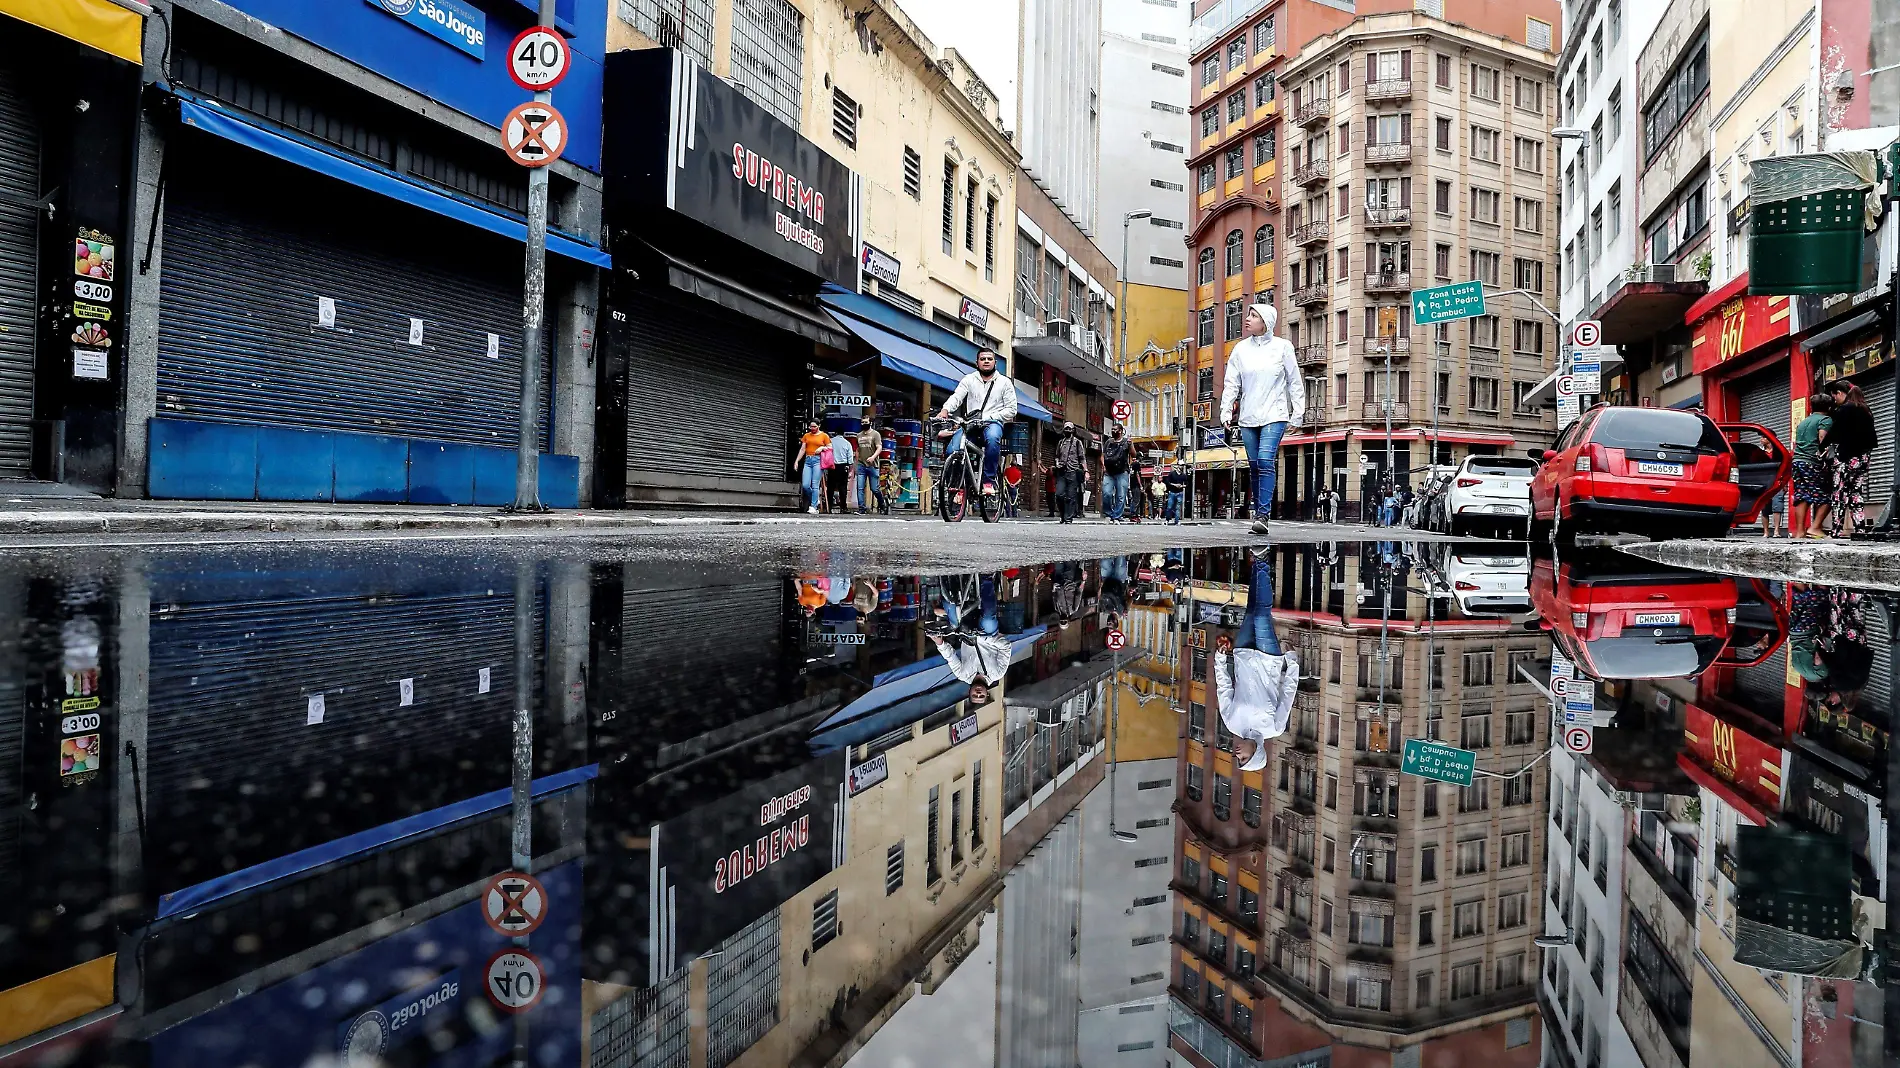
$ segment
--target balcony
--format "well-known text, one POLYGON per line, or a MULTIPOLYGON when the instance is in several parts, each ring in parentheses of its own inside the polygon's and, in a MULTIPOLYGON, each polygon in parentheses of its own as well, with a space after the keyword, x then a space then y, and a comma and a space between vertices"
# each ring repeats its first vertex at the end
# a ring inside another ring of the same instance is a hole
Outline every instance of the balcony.
MULTIPOLYGON (((1362 406, 1362 420, 1368 422, 1383 422, 1386 417, 1383 403, 1379 401, 1367 401, 1362 406)), ((1411 421, 1409 402, 1399 401, 1392 406, 1392 421, 1396 423, 1411 421)))
POLYGON ((1408 164, 1412 161, 1413 149, 1411 142, 1369 144, 1365 146, 1365 162, 1369 165, 1408 164))
POLYGON ((1365 293, 1372 294, 1410 293, 1411 287, 1409 271, 1383 271, 1365 275, 1365 293))
POLYGON ((1365 83, 1363 87, 1364 98, 1367 102, 1396 101, 1408 99, 1412 96, 1413 89, 1411 79, 1391 79, 1365 83))
POLYGON ((1295 306, 1304 307, 1312 307, 1325 304, 1328 300, 1330 286, 1325 281, 1298 288, 1292 291, 1290 299, 1295 306))
POLYGON ((1296 362, 1300 367, 1325 366, 1329 363, 1328 346, 1323 344, 1308 344, 1296 347, 1296 362))
POLYGON ((1331 117, 1330 98, 1319 98, 1303 102, 1295 112, 1295 122, 1301 126, 1315 126, 1323 123, 1331 117))
POLYGON ((1382 359, 1389 353, 1394 359, 1407 359, 1410 354, 1410 337, 1402 335, 1391 337, 1366 336, 1360 339, 1360 353, 1367 357, 1382 359))
POLYGON ((1330 176, 1330 170, 1329 161, 1323 159, 1309 162, 1297 169, 1293 175, 1295 183, 1302 186, 1312 186, 1326 182, 1330 176))
POLYGON ((1408 228, 1411 224, 1412 209, 1408 206, 1369 207, 1365 208, 1365 217, 1367 228, 1382 228, 1391 227, 1408 228))
POLYGON ((1300 224, 1292 229, 1291 237, 1294 244, 1302 246, 1322 244, 1329 240, 1329 222, 1323 218, 1300 224))

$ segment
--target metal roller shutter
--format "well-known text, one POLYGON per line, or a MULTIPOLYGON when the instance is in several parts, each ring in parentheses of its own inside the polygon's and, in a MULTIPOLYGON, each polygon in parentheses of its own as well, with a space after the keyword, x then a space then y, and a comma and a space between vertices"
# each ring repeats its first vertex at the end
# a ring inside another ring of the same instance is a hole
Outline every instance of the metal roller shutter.
POLYGON ((1772 722, 1780 722, 1785 698, 1789 651, 1786 642, 1764 662, 1753 667, 1735 669, 1735 683, 1738 695, 1746 698, 1742 703, 1751 710, 1772 722))
POLYGON ((25 477, 30 473, 34 383, 38 238, 39 142, 35 118, 15 88, 12 68, 0 60, 0 477, 25 477))
POLYGON ((810 343, 678 293, 665 300, 648 293, 631 293, 618 300, 618 309, 629 314, 631 328, 627 333, 629 398, 627 407, 628 485, 640 484, 640 471, 790 482, 790 398, 794 372, 802 370, 810 353, 810 343))
POLYGON ((642 703, 654 717, 648 728, 661 743, 678 742, 784 704, 785 585, 782 580, 684 588, 642 588, 639 577, 630 573, 624 595, 622 680, 629 691, 647 694, 642 703))
POLYGON ((154 825, 155 884, 166 891, 505 786, 509 783, 514 678, 512 573, 471 577, 385 576, 355 581, 314 573, 292 575, 258 590, 255 573, 155 576, 150 646, 149 811, 163 815, 154 825), (322 722, 308 723, 309 696, 324 694, 322 722), (413 704, 400 705, 400 679, 413 679, 413 704), (489 691, 478 692, 481 668, 490 669, 489 691), (306 807, 320 800, 321 820, 306 807))
POLYGON ((1892 440, 1896 397, 1896 375, 1890 370, 1874 371, 1864 379, 1858 380, 1873 416, 1876 438, 1879 443, 1868 458, 1869 468, 1865 495, 1866 513, 1871 521, 1878 522, 1887 508, 1894 476, 1896 443, 1892 440))
MULTIPOLYGON (((516 443, 522 333, 521 247, 469 227, 316 177, 253 153, 238 155, 193 139, 202 164, 167 181, 159 330, 158 415, 203 421, 353 431, 503 447, 516 443), (320 296, 335 300, 335 329, 317 327, 320 296), (408 345, 411 317, 424 320, 423 344, 408 345), (498 358, 487 356, 489 333, 500 336, 498 358)), ((544 330, 541 418, 545 449, 549 354, 553 329, 544 330)))
POLYGON ((1791 393, 1789 371, 1787 365, 1777 365, 1745 381, 1742 386, 1739 405, 1741 421, 1760 424, 1772 430, 1785 445, 1792 446, 1791 420, 1791 393))
POLYGON ((18 889, 25 872, 19 853, 22 821, 27 817, 25 781, 26 771, 24 742, 27 724, 29 672, 22 645, 28 631, 29 619, 25 585, 19 573, 11 569, 0 573, 0 887, 18 889))

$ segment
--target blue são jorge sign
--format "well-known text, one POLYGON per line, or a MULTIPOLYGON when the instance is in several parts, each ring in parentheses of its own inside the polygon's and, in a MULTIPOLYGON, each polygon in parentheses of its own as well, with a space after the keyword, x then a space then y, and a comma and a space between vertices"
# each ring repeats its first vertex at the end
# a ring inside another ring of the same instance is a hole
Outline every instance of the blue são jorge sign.
POLYGON ((454 0, 364 0, 368 3, 480 60, 485 56, 485 14, 480 10, 454 0))

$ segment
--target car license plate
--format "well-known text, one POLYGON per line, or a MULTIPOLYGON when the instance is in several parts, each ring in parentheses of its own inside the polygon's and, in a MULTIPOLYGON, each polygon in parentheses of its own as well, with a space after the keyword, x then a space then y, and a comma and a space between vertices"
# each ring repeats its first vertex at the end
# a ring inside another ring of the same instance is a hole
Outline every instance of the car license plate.
POLYGON ((1684 465, 1677 463, 1645 462, 1638 462, 1636 466, 1638 475, 1664 475, 1674 477, 1681 477, 1684 473, 1684 465))
POLYGON ((1634 626, 1673 626, 1680 625, 1682 617, 1680 613, 1637 613, 1634 617, 1634 626))

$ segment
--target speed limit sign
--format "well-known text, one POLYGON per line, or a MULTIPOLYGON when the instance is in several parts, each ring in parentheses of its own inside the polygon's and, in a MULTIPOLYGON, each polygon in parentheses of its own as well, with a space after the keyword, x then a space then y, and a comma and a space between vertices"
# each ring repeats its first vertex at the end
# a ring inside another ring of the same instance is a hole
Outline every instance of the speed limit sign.
POLYGON ((517 1014, 531 1009, 542 997, 545 987, 545 974, 541 961, 531 952, 512 948, 499 951, 490 958, 485 970, 484 985, 489 1001, 504 1013, 517 1014))
POLYGON ((531 91, 550 90, 564 78, 570 67, 570 51, 565 39, 552 28, 535 26, 522 31, 511 43, 508 53, 510 75, 518 86, 531 91))
POLYGON ((1126 422, 1132 414, 1132 405, 1125 400, 1118 400, 1113 403, 1111 410, 1114 419, 1121 422, 1126 422))

